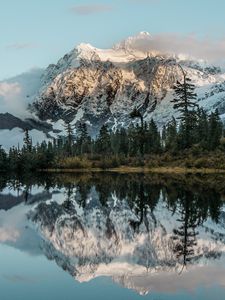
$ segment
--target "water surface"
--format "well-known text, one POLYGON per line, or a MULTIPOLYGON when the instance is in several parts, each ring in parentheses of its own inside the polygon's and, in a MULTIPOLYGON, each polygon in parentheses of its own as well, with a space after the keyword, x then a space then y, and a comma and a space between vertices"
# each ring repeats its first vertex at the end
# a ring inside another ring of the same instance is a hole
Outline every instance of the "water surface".
POLYGON ((143 299, 167 300, 182 299, 225 299, 225 197, 225 179, 222 175, 212 176, 162 176, 143 174, 91 174, 62 175, 32 178, 0 178, 0 286, 1 300, 18 299, 24 300, 29 299, 85 299, 143 299))

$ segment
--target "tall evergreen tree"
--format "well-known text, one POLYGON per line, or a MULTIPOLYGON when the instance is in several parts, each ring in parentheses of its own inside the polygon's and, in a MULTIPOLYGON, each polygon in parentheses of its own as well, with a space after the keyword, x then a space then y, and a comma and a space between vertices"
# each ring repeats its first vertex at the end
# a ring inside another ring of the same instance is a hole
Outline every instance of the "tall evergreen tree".
POLYGON ((120 154, 124 154, 126 156, 128 155, 129 147, 128 143, 128 139, 127 130, 125 128, 121 128, 119 131, 119 152, 120 154))
POLYGON ((110 154, 111 152, 111 144, 109 130, 107 125, 103 125, 100 130, 99 135, 96 142, 97 146, 97 152, 101 154, 110 154))
POLYGON ((81 155, 84 154, 90 153, 91 149, 90 142, 91 144, 91 137, 89 136, 86 123, 79 123, 77 130, 76 144, 77 150, 76 152, 81 155))
POLYGON ((67 136, 66 137, 66 150, 68 155, 72 155, 73 149, 72 150, 73 142, 73 130, 72 126, 70 122, 65 122, 65 125, 64 125, 66 132, 67 136))
POLYGON ((209 117, 209 126, 208 145, 208 149, 211 150, 215 150, 220 144, 220 140, 222 136, 223 130, 223 126, 219 116, 218 110, 215 110, 217 111, 211 113, 209 117))
POLYGON ((0 146, 0 172, 5 171, 5 172, 8 171, 8 167, 9 168, 7 155, 4 149, 3 149, 1 145, 0 146))
POLYGON ((181 259, 180 263, 185 267, 191 260, 194 256, 194 248, 197 244, 196 236, 199 233, 195 230, 199 223, 199 216, 194 204, 195 199, 193 193, 188 191, 181 191, 179 196, 178 203, 178 209, 180 216, 177 221, 181 224, 179 227, 173 230, 174 235, 172 237, 175 243, 173 251, 176 255, 177 259, 181 259))
POLYGON ((150 144, 149 145, 150 154, 151 153, 160 153, 161 149, 161 139, 160 134, 158 130, 158 128, 154 120, 152 119, 151 119, 148 130, 148 134, 146 139, 146 143, 150 144))
POLYGON ((141 126, 139 127, 140 126, 136 127, 139 128, 138 137, 139 138, 135 141, 138 141, 140 153, 142 156, 143 158, 144 152, 145 135, 144 126, 144 121, 142 113, 136 108, 130 113, 130 116, 132 119, 139 118, 141 122, 141 126))
POLYGON ((198 109, 197 114, 198 121, 197 122, 196 138, 196 142, 200 144, 202 147, 206 149, 207 148, 207 144, 209 131, 208 117, 206 112, 201 108, 202 109, 198 109))
POLYGON ((25 129, 24 134, 25 134, 24 137, 23 142, 24 140, 24 150, 30 152, 31 152, 32 148, 32 141, 29 134, 29 130, 27 129, 25 129))
POLYGON ((174 89, 174 99, 170 101, 175 104, 173 106, 175 110, 179 111, 180 115, 179 118, 181 121, 181 128, 182 130, 180 132, 183 140, 182 147, 187 148, 191 146, 191 135, 193 111, 198 106, 196 103, 197 94, 194 92, 195 88, 195 85, 191 83, 191 79, 187 77, 186 73, 183 70, 183 84, 179 81, 175 84, 174 89))
POLYGON ((169 151, 174 152, 177 148, 177 123, 175 118, 173 117, 171 121, 166 125, 163 131, 162 136, 164 147, 166 151, 169 151))

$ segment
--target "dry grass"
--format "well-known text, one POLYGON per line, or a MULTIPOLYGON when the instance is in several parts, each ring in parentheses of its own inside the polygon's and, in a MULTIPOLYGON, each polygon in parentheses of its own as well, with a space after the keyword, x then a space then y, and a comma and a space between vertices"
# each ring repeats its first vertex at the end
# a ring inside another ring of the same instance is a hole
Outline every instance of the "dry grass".
POLYGON ((126 158, 116 157, 118 156, 106 157, 100 157, 94 160, 86 157, 71 157, 59 160, 55 168, 47 170, 49 172, 67 173, 84 172, 90 172, 88 171, 99 172, 104 171, 126 173, 159 173, 188 174, 188 173, 195 174, 208 174, 225 173, 225 156, 223 152, 205 153, 198 155, 194 155, 190 152, 186 152, 181 155, 172 155, 167 153, 160 155, 155 155, 147 156, 143 159, 130 157, 126 158))

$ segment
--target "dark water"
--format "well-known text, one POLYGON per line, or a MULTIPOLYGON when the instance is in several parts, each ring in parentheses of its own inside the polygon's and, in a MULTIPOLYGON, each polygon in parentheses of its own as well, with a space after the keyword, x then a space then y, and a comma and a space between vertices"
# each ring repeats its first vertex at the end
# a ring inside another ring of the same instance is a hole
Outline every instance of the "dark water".
POLYGON ((1 177, 0 182, 0 300, 55 299, 71 300, 76 299, 147 299, 162 300, 191 299, 210 300, 225 299, 225 178, 221 176, 164 176, 137 174, 124 175, 120 174, 94 174, 87 174, 48 176, 31 177, 18 179, 1 177))

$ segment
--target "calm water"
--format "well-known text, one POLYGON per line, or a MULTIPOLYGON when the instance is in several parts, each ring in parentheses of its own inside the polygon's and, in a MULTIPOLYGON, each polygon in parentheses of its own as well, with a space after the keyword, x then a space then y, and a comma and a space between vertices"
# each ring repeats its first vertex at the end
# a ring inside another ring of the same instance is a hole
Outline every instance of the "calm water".
POLYGON ((225 300, 225 178, 221 176, 162 176, 138 174, 126 175, 107 174, 79 174, 71 176, 66 175, 18 179, 0 178, 0 300, 52 299, 56 300, 89 299, 144 299, 165 300, 188 299, 209 300, 225 300))

